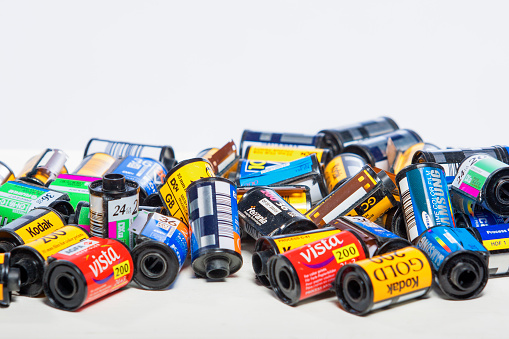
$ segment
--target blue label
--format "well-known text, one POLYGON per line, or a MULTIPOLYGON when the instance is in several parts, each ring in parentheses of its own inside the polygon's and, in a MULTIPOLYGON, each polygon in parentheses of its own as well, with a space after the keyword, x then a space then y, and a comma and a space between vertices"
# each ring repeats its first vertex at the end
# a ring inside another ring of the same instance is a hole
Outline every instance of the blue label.
POLYGON ((186 238, 177 227, 180 221, 176 219, 170 218, 161 215, 162 218, 153 217, 147 221, 141 233, 144 236, 156 241, 162 242, 170 247, 176 253, 179 263, 179 271, 182 266, 188 254, 188 246, 186 238))
POLYGON ((166 169, 158 162, 149 158, 143 158, 132 156, 128 156, 110 173, 120 174, 124 175, 126 179, 137 182, 147 195, 157 192, 157 187, 164 182, 164 179, 167 173, 166 169))
POLYGON ((509 238, 509 225, 507 224, 499 224, 501 225, 496 225, 479 228, 477 230, 479 233, 483 241, 497 240, 501 239, 505 239, 509 238))
POLYGON ((493 213, 478 206, 477 205, 474 211, 474 216, 468 215, 471 222, 472 227, 478 228, 480 227, 495 226, 493 225, 505 224, 509 222, 509 218, 504 218, 493 213))
POLYGON ((273 166, 279 165, 283 164, 281 162, 277 162, 261 161, 242 159, 244 160, 240 160, 239 165, 239 178, 244 178, 252 174, 255 174, 268 169, 273 166))
POLYGON ((408 172, 407 175, 408 183, 418 235, 433 226, 446 226, 455 227, 448 189, 443 171, 434 167, 426 167, 424 168, 417 168, 408 172))
POLYGON ((240 186, 260 186, 273 184, 305 174, 313 172, 313 164, 311 156, 307 156, 287 163, 280 164, 279 166, 273 166, 266 170, 246 176, 245 178, 241 178, 239 181, 240 186))
POLYGON ((378 236, 388 238, 400 238, 400 237, 371 221, 363 217, 350 217, 346 216, 345 218, 356 224, 360 227, 378 236))
POLYGON ((438 226, 426 231, 421 237, 416 245, 418 248, 427 253, 431 260, 435 269, 438 271, 442 263, 448 255, 457 251, 465 250, 486 252, 485 248, 467 229, 461 228, 442 227, 438 226))

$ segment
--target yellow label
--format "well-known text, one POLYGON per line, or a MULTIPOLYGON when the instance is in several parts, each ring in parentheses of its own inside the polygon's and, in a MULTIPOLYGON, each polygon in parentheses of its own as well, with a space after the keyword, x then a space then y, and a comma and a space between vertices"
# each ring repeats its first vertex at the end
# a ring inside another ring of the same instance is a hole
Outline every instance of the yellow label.
POLYGON ((362 267, 370 278, 373 288, 373 301, 374 303, 419 290, 430 287, 432 283, 432 270, 429 262, 423 253, 415 247, 407 247, 396 251, 357 262, 358 266, 362 267))
POLYGON ((26 246, 32 247, 40 253, 45 260, 50 256, 85 239, 89 238, 85 231, 78 227, 74 226, 65 226, 49 234, 44 236, 34 241, 27 243, 26 246))
POLYGON ((159 192, 163 200, 170 215, 189 225, 186 190, 191 183, 201 178, 214 177, 213 170, 209 163, 201 160, 196 160, 186 164, 179 168, 174 169, 171 175, 167 176, 164 184, 160 187, 159 192))
POLYGON ((310 243, 330 236, 336 234, 340 232, 340 230, 333 230, 329 231, 317 232, 286 237, 278 239, 273 239, 280 253, 283 253, 292 249, 306 245, 310 243))
POLYGON ((4 260, 6 260, 4 258, 5 254, 0 254, 0 264, 4 264, 4 260))
POLYGON ((508 249, 509 247, 509 238, 504 238, 500 239, 496 239, 483 241, 483 244, 485 248, 489 251, 496 250, 508 249))
POLYGON ((48 213, 34 220, 14 232, 26 243, 40 238, 51 233, 56 230, 64 226, 64 224, 62 220, 58 214, 52 211, 48 211, 48 213))
POLYGON ((327 184, 329 192, 331 192, 338 182, 346 178, 346 173, 344 165, 341 157, 336 157, 327 164, 325 168, 324 173, 325 180, 327 184))
POLYGON ((271 161, 278 162, 288 162, 302 158, 308 156, 312 154, 316 154, 318 162, 321 162, 322 156, 324 152, 324 149, 308 148, 280 147, 272 147, 254 146, 249 147, 249 152, 246 156, 246 159, 251 160, 271 161))
MULTIPOLYGON (((363 210, 367 210, 361 215, 371 221, 375 221, 381 216, 385 213, 391 208, 394 207, 389 198, 385 197, 381 200, 377 202, 376 197, 372 196, 360 205, 363 210)), ((355 209, 354 209, 348 213, 347 216, 357 216, 359 215, 355 209)))
POLYGON ((114 278, 115 280, 119 278, 129 274, 131 270, 130 269, 130 265, 129 260, 127 260, 123 262, 114 266, 113 265, 114 274, 114 278))
POLYGON ((338 248, 332 251, 333 254, 338 264, 354 258, 359 256, 359 253, 357 248, 355 244, 354 245, 353 243, 346 246, 338 248))

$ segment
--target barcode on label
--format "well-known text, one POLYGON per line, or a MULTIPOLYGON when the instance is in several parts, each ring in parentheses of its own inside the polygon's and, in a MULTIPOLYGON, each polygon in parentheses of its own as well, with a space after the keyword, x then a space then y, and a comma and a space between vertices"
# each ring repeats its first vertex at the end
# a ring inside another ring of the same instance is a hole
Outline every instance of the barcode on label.
POLYGON ((405 177, 404 179, 400 181, 400 189, 402 193, 401 199, 403 208, 404 215, 407 227, 408 232, 409 240, 412 241, 419 235, 417 229, 414 212, 410 193, 407 180, 405 177))
POLYGON ((218 233, 219 237, 220 247, 223 248, 235 249, 234 242, 233 225, 232 210, 230 190, 230 185, 220 182, 216 182, 215 186, 216 190, 216 200, 218 233))

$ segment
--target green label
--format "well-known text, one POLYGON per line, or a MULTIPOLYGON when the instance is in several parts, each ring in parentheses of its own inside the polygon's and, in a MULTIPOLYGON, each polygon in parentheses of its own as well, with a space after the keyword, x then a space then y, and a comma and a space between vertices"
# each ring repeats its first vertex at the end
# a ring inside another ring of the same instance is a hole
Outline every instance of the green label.
POLYGON ((89 187, 90 183, 101 178, 97 178, 82 176, 65 174, 61 174, 55 181, 50 184, 49 188, 59 191, 67 193, 69 196, 71 205, 76 209, 79 202, 84 201, 89 203, 89 187))
POLYGON ((78 221, 78 225, 89 226, 90 226, 90 208, 88 207, 82 207, 80 211, 78 221))

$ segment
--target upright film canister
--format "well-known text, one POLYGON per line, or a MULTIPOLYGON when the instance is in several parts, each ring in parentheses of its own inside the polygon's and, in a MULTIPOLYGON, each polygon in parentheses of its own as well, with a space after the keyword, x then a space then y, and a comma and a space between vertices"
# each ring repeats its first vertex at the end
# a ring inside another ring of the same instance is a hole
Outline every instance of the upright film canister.
POLYGON ((186 194, 187 187, 193 182, 201 178, 213 177, 214 173, 212 165, 206 160, 202 158, 193 158, 181 162, 176 166, 170 170, 166 177, 164 184, 158 188, 161 199, 164 203, 170 215, 182 221, 189 226, 188 205, 186 194))
POLYGON ((249 130, 244 130, 241 139, 240 148, 243 152, 250 146, 265 146, 288 147, 302 148, 303 147, 320 147, 319 145, 324 144, 323 139, 324 135, 320 133, 313 135, 308 135, 293 133, 283 133, 261 132, 249 130))
POLYGON ((400 129, 391 133, 364 140, 346 147, 343 153, 352 153, 357 154, 364 158, 371 166, 380 168, 384 170, 389 170, 388 155, 388 148, 389 140, 391 140, 397 152, 404 152, 410 147, 423 141, 416 132, 406 129, 400 129))
POLYGON ((245 230, 249 235, 255 239, 265 236, 273 236, 283 234, 297 233, 312 230, 317 228, 317 226, 294 208, 272 189, 267 187, 256 187, 244 194, 238 205, 239 214, 245 223, 245 230))
POLYGON ((138 213, 139 201, 139 184, 133 181, 126 180, 124 176, 120 174, 106 174, 103 179, 92 182, 89 187, 90 193, 90 212, 91 234, 98 237, 115 239, 121 241, 131 249, 134 244, 133 236, 129 233, 129 228, 138 213))
POLYGON ((236 191, 236 186, 229 180, 218 177, 200 179, 192 183, 187 189, 187 198, 189 209, 189 215, 191 238, 191 255, 192 267, 196 275, 214 280, 223 279, 236 272, 242 267, 241 246, 236 191))
POLYGON ((175 154, 173 148, 167 145, 163 146, 139 144, 125 142, 105 140, 103 139, 93 138, 88 141, 84 153, 84 158, 91 154, 98 153, 105 153, 117 158, 125 157, 131 155, 131 156, 151 158, 160 161, 169 171, 176 163, 175 154))
POLYGON ((335 288, 338 299, 343 309, 357 315, 364 315, 374 310, 425 296, 431 289, 433 281, 433 271, 426 255, 420 250, 414 247, 407 247, 392 252, 346 265, 339 270, 335 280, 335 288))
POLYGON ((338 270, 344 265, 367 258, 367 250, 361 240, 353 233, 349 231, 342 232, 283 253, 272 256, 268 262, 268 275, 271 286, 279 299, 286 304, 293 305, 300 301, 330 290, 338 270))
POLYGON ((18 177, 19 180, 43 186, 49 185, 60 173, 67 173, 67 169, 65 167, 65 163, 69 157, 61 150, 57 149, 47 149, 40 154, 35 156, 28 160, 18 177))
POLYGON ((175 280, 186 259, 189 249, 189 234, 188 227, 181 221, 175 218, 162 215, 158 213, 148 213, 144 211, 140 211, 131 228, 132 233, 137 234, 136 241, 136 245, 131 252, 132 257, 135 264, 135 271, 133 279, 141 288, 149 290, 163 290, 169 288, 175 280))
POLYGON ((444 172, 440 165, 433 163, 422 163, 411 165, 400 171, 396 177, 397 184, 399 189, 406 227, 408 234, 408 240, 415 244, 415 239, 429 228, 435 226, 440 226, 455 227, 455 222, 453 217, 449 194, 444 172))
POLYGON ((20 283, 20 271, 16 268, 10 267, 10 253, 0 253, 0 307, 9 307, 12 297, 12 292, 16 292, 19 291, 20 283))
POLYGON ((14 248, 11 252, 11 266, 17 268, 21 273, 20 295, 32 297, 40 295, 43 290, 43 275, 46 261, 48 257, 89 237, 88 233, 77 226, 67 225, 39 239, 30 242, 22 246, 14 248))
POLYGON ((500 216, 509 216, 509 165, 497 160, 492 157, 485 155, 478 155, 467 158, 463 161, 451 186, 451 197, 453 205, 457 210, 470 215, 476 206, 480 206, 500 216))
POLYGON ((74 311, 89 303, 124 287, 131 281, 133 274, 133 262, 129 251, 125 245, 117 240, 93 237, 78 243, 51 256, 48 260, 49 264, 44 274, 43 280, 45 293, 52 305, 57 308, 69 311, 74 311))
POLYGON ((40 207, 32 210, 25 215, 13 221, 0 229, 0 252, 9 252, 16 247, 43 237, 63 227, 66 223, 63 217, 58 212, 51 208, 47 207, 40 207))
POLYGON ((489 256, 487 251, 472 234, 469 230, 462 228, 456 228, 440 226, 435 226, 422 233, 415 241, 416 246, 428 255, 436 273, 436 279, 438 287, 447 298, 454 299, 468 299, 477 296, 484 288, 488 279, 488 262, 489 256))
POLYGON ((377 174, 369 165, 365 165, 362 170, 348 180, 315 205, 313 208, 306 212, 305 216, 319 227, 323 226, 339 216, 347 215, 361 215, 371 220, 375 220, 382 215, 396 204, 396 202, 391 192, 394 184, 390 178, 382 171, 377 174))
POLYGON ((275 255, 281 253, 297 248, 341 232, 341 230, 331 227, 295 234, 287 234, 275 236, 265 236, 261 237, 256 241, 253 255, 252 256, 252 266, 257 279, 266 287, 270 287, 270 282, 267 275, 268 273, 268 268, 267 263, 270 258, 275 255))
POLYGON ((115 163, 116 160, 117 159, 106 153, 94 153, 86 156, 78 166, 73 173, 73 174, 85 176, 96 177, 103 177, 107 172, 110 167, 115 163))
POLYGON ((336 128, 323 130, 319 132, 324 134, 323 143, 319 147, 332 149, 333 156, 343 152, 344 147, 364 139, 371 138, 392 132, 399 129, 398 125, 390 118, 386 117, 380 117, 375 119, 336 128))
POLYGON ((357 173, 362 170, 363 166, 367 165, 366 160, 360 156, 352 153, 343 153, 336 156, 325 166, 324 171, 324 177, 327 184, 328 191, 331 192, 342 184, 351 177, 357 173))

